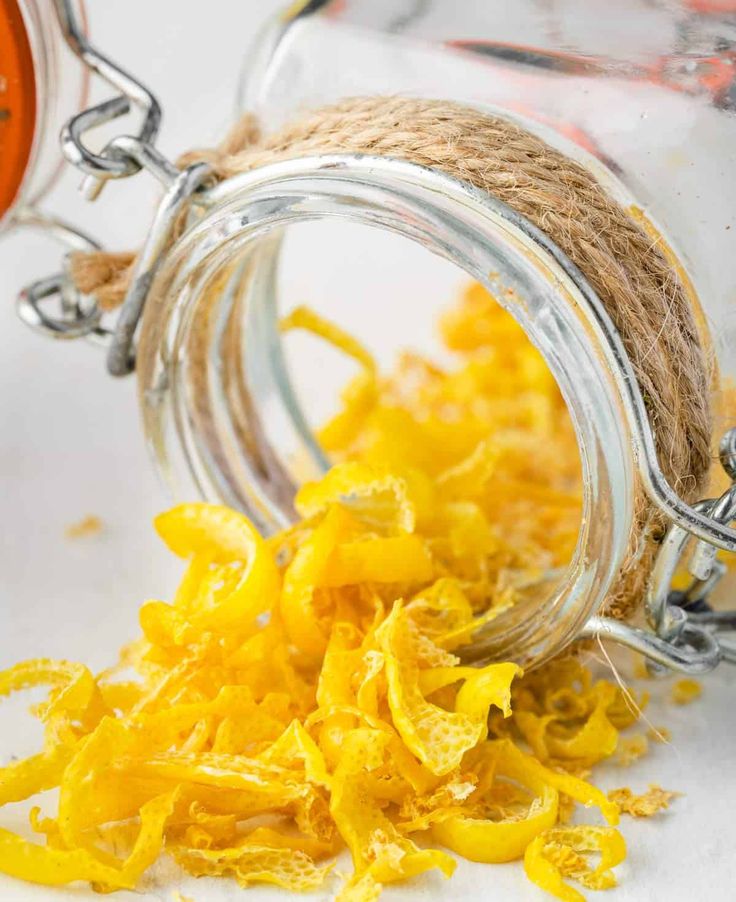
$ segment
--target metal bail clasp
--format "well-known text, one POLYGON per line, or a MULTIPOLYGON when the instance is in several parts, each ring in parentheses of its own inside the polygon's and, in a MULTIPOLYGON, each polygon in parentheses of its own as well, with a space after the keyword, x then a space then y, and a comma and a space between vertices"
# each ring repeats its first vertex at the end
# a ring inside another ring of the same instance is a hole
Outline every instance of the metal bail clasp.
MULTIPOLYGON (((686 634, 695 630, 710 634, 718 644, 721 658, 736 664, 736 642, 731 642, 720 634, 736 631, 736 610, 714 611, 707 600, 726 572, 726 565, 717 558, 717 548, 703 539, 696 541, 686 567, 693 578, 686 590, 672 590, 672 580, 682 560, 690 535, 677 524, 670 527, 661 548, 651 577, 646 600, 646 611, 650 625, 660 637, 676 645, 686 642, 686 634)), ((733 483, 719 498, 702 501, 698 507, 712 519, 726 526, 736 519, 736 428, 732 428, 723 436, 720 446, 720 462, 733 483)))
MULTIPOLYGON (((134 343, 137 326, 151 283, 177 225, 189 204, 202 197, 202 189, 212 181, 212 170, 207 164, 197 163, 181 171, 154 147, 161 119, 161 108, 151 91, 94 47, 87 39, 70 0, 54 0, 60 28, 68 45, 80 61, 118 91, 118 95, 79 113, 67 122, 61 132, 61 148, 68 161, 86 175, 83 185, 89 200, 95 200, 107 180, 125 178, 144 170, 152 174, 166 189, 143 248, 137 258, 131 284, 115 324, 107 326, 93 296, 82 296, 71 282, 67 270, 32 283, 21 292, 17 304, 19 316, 28 325, 47 336, 64 339, 93 338, 108 346, 108 372, 119 377, 133 371, 135 363, 134 343), (83 141, 87 130, 127 114, 133 105, 141 111, 143 119, 136 136, 121 134, 112 138, 101 153, 93 153, 83 141)), ((33 223, 26 216, 15 220, 20 224, 31 224, 57 233, 72 250, 97 250, 100 245, 66 224, 53 223, 46 217, 35 216, 33 223)))
MULTIPOLYGON (((594 617, 587 623, 583 634, 585 638, 609 638, 643 654, 651 671, 656 674, 671 669, 693 674, 711 671, 723 660, 736 664, 736 637, 730 640, 722 634, 736 633, 736 610, 714 611, 707 600, 727 571, 726 565, 717 558, 718 546, 702 538, 696 539, 686 567, 693 578, 686 590, 672 589, 673 580, 693 535, 680 525, 672 522, 663 541, 650 577, 645 602, 646 615, 651 631, 640 629, 603 617, 594 617)), ((719 498, 703 500, 694 506, 696 510, 725 527, 736 519, 736 428, 732 428, 723 437, 720 447, 720 462, 733 483, 719 498)))

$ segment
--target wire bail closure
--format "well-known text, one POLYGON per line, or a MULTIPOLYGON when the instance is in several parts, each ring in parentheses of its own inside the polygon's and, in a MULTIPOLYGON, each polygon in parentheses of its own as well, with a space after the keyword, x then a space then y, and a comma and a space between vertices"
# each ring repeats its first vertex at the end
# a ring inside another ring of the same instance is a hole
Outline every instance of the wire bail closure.
MULTIPOLYGON (((736 664, 736 638, 730 641, 722 635, 736 632, 736 611, 713 611, 707 599, 727 568, 716 556, 718 549, 736 552, 736 530, 731 525, 736 518, 736 427, 724 434, 720 450, 720 461, 733 483, 720 497, 689 505, 670 487, 659 465, 652 430, 636 378, 618 332, 585 277, 556 244, 521 215, 496 199, 495 209, 551 255, 575 284, 598 326, 611 368, 616 375, 634 443, 635 460, 648 497, 671 521, 649 579, 645 602, 648 630, 603 616, 591 617, 578 635, 579 639, 608 638, 644 654, 654 674, 669 669, 695 674, 711 671, 722 659, 736 664), (692 537, 696 543, 687 565, 693 579, 686 591, 673 591, 673 579, 692 537)), ((80 296, 65 272, 31 284, 17 299, 20 318, 36 330, 55 338, 93 337, 108 344, 107 370, 114 376, 128 375, 135 369, 135 335, 150 287, 186 209, 193 203, 206 207, 227 197, 228 180, 213 187, 214 177, 211 166, 199 162, 181 171, 154 148, 161 120, 161 107, 148 89, 94 48, 83 35, 70 0, 55 0, 59 23, 68 44, 81 61, 122 93, 74 116, 62 130, 61 143, 66 160, 86 174, 83 188, 89 200, 95 200, 107 180, 129 177, 146 168, 166 189, 134 269, 133 277, 115 325, 107 329, 94 298, 80 296), (143 121, 136 136, 118 135, 98 154, 89 150, 83 140, 87 130, 127 114, 133 105, 143 110, 143 121), (53 299, 60 301, 60 315, 52 316, 43 308, 53 299)), ((335 167, 341 157, 323 154, 311 160, 319 165, 335 167)), ((457 180, 434 172, 433 178, 457 180)), ((87 250, 97 245, 87 238, 87 250)), ((79 233, 63 225, 72 236, 79 233)), ((355 159, 346 153, 344 163, 355 159)), ((420 171, 424 167, 403 163, 420 171)))
MULTIPOLYGON (((128 178, 145 168, 166 188, 144 247, 137 260, 134 277, 114 327, 102 326, 103 314, 93 297, 83 297, 72 284, 67 271, 32 283, 21 292, 17 302, 18 316, 34 330, 57 339, 93 338, 108 344, 108 371, 115 376, 127 375, 135 369, 134 337, 150 285, 177 223, 194 195, 212 180, 211 168, 201 162, 181 171, 154 147, 161 121, 161 107, 150 90, 99 51, 88 41, 78 20, 71 0, 54 0, 60 27, 68 45, 83 64, 120 91, 119 95, 76 114, 62 128, 60 139, 62 151, 67 161, 85 174, 82 190, 88 200, 96 200, 108 179, 128 178), (100 154, 91 152, 83 140, 89 130, 128 114, 134 105, 143 112, 143 120, 136 136, 120 135, 110 140, 100 154), (55 301, 59 306, 59 314, 50 314, 46 308, 55 301)), ((100 245, 68 224, 52 223, 56 235, 71 249, 96 250, 100 245)), ((48 220, 31 222, 20 220, 22 224, 49 228, 48 220)))
POLYGON ((139 171, 142 164, 113 141, 100 154, 90 151, 82 139, 88 130, 127 114, 133 104, 143 112, 143 119, 136 136, 141 145, 152 145, 158 136, 161 120, 161 107, 154 95, 140 82, 96 49, 87 39, 70 0, 55 0, 56 12, 63 35, 70 49, 88 68, 120 91, 119 95, 76 114, 63 126, 60 138, 62 150, 67 160, 90 177, 87 188, 90 199, 97 197, 108 179, 125 178, 139 171))

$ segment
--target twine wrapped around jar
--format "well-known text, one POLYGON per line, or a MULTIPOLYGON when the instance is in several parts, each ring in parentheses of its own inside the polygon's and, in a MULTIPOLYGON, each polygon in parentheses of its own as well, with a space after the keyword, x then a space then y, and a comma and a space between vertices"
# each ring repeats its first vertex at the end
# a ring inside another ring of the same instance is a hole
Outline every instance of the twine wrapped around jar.
MULTIPOLYGON (((246 114, 218 149, 187 152, 179 161, 180 166, 206 160, 221 179, 274 162, 316 154, 343 153, 388 156, 436 169, 497 197, 533 223, 567 254, 596 292, 622 338, 647 407, 662 470, 675 491, 690 503, 704 494, 711 461, 710 365, 690 295, 665 251, 631 214, 611 198, 590 172, 530 132, 509 121, 451 101, 392 97, 351 98, 303 115, 273 135, 261 137, 255 120, 246 114)), ((639 604, 662 531, 661 517, 640 487, 635 502, 635 518, 625 561, 607 599, 606 612, 618 618, 628 617, 639 604)), ((71 273, 80 290, 95 294, 107 310, 124 300, 132 255, 99 253, 73 255, 71 273)))

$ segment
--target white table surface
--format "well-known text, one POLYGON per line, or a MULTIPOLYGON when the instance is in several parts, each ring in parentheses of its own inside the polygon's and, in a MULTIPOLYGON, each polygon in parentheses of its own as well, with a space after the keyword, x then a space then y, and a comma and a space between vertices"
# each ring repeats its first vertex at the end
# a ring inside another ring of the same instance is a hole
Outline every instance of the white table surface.
MULTIPOLYGON (((0 495, 4 525, 0 549, 0 668, 28 656, 67 657, 98 668, 110 663, 118 646, 136 633, 138 604, 148 597, 170 597, 180 568, 155 539, 150 522, 168 502, 151 469, 139 426, 133 380, 113 381, 105 376, 101 353, 84 345, 50 343, 27 331, 15 318, 12 300, 18 288, 32 277, 54 271, 57 251, 25 234, 5 237, 0 245, 3 302, 0 306, 0 495), (103 534, 73 542, 64 538, 64 527, 90 513, 100 516, 106 525, 103 534)), ((653 746, 651 755, 627 769, 606 767, 599 778, 604 787, 628 785, 643 792, 650 781, 685 794, 666 812, 649 821, 622 820, 630 855, 619 871, 621 886, 601 898, 617 902, 627 900, 736 899, 736 773, 733 765, 736 737, 733 697, 736 673, 725 668, 705 680, 703 700, 685 708, 655 702, 647 713, 653 723, 671 727, 673 743, 653 746)), ((208 0, 206 17, 194 14, 192 5, 139 0, 89 0, 92 28, 99 45, 154 87, 166 106, 161 146, 169 153, 216 139, 229 119, 239 64, 255 29, 278 4, 269 0, 208 0)), ((96 205, 87 205, 75 194, 76 177, 66 177, 49 206, 99 233, 109 246, 133 246, 152 192, 148 185, 113 186, 96 205)), ((520 865, 484 866, 462 863, 449 883, 434 875, 385 893, 387 899, 541 900, 544 896, 524 880, 520 865)), ((33 751, 39 732, 24 711, 26 700, 5 702, 0 710, 0 762, 33 751)), ((85 889, 51 890, 0 878, 0 899, 10 902, 97 898, 85 889)), ((199 902, 239 898, 244 891, 228 881, 189 881, 181 888, 199 902)), ((171 899, 164 868, 154 873, 154 884, 142 894, 118 894, 118 899, 171 899)), ((9 806, 0 813, 0 825, 22 828, 23 806, 9 806)), ((274 900, 284 895, 270 888, 252 888, 245 899, 274 900)), ((311 898, 329 899, 336 883, 311 898)))

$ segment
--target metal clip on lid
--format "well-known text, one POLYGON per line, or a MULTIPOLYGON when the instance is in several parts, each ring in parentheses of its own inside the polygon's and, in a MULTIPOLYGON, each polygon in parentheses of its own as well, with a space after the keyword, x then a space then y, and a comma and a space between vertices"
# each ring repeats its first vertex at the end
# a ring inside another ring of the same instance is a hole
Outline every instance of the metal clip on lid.
POLYGON ((68 161, 91 177, 90 194, 92 198, 97 197, 107 179, 128 177, 138 172, 142 166, 135 158, 111 142, 100 154, 94 153, 87 148, 82 139, 86 131, 127 114, 133 104, 143 112, 143 120, 137 134, 137 140, 144 145, 153 144, 157 138, 161 120, 161 108, 155 96, 140 82, 97 50, 87 39, 69 0, 54 0, 61 29, 69 47, 84 64, 119 91, 120 95, 89 108, 71 118, 62 129, 61 136, 62 151, 68 161))
MULTIPOLYGON (((704 673, 715 668, 722 659, 736 664, 736 637, 730 641, 721 634, 736 633, 736 610, 714 611, 707 600, 726 572, 726 565, 716 557, 718 547, 702 539, 696 540, 686 567, 693 578, 686 590, 673 590, 672 585, 676 572, 682 565, 686 550, 693 537, 684 527, 674 522, 667 531, 649 580, 645 603, 646 615, 651 631, 637 628, 603 617, 595 617, 587 622, 584 633, 585 638, 610 638, 645 655, 650 669, 655 674, 669 668, 691 674, 704 673)), ((718 499, 703 500, 694 506, 698 511, 724 526, 731 524, 736 518, 736 427, 724 434, 720 447, 720 460, 725 471, 734 482, 718 499)))
MULTIPOLYGON (((84 64, 119 91, 119 95, 80 112, 67 122, 61 132, 61 146, 66 160, 84 173, 83 190, 89 200, 95 200, 108 179, 126 178, 146 168, 167 189, 144 247, 138 257, 132 282, 115 324, 109 328, 102 325, 102 314, 93 297, 83 297, 72 284, 66 271, 35 282, 22 291, 17 302, 19 316, 29 327, 56 339, 95 338, 108 344, 108 371, 115 376, 127 375, 135 367, 133 346, 136 329, 151 282, 176 223, 192 197, 211 179, 210 166, 197 164, 181 171, 154 147, 161 121, 161 108, 153 94, 141 83, 91 45, 82 30, 70 0, 54 0, 60 26, 68 45, 84 64), (133 105, 143 112, 143 120, 136 136, 118 135, 110 140, 101 153, 93 153, 83 141, 87 131, 127 114, 133 105), (60 311, 52 315, 47 308, 55 301, 60 311)), ((99 250, 99 245, 67 224, 44 222, 35 224, 55 230, 72 250, 99 250)))

